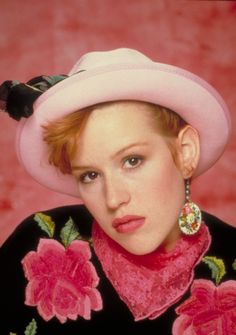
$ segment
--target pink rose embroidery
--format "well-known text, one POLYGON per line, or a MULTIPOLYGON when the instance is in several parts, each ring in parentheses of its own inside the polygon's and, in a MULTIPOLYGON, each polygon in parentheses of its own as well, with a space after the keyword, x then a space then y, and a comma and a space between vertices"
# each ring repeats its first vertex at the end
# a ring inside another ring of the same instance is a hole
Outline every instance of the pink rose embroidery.
POLYGON ((236 281, 231 280, 224 282, 218 286, 215 286, 214 283, 208 280, 194 280, 191 290, 192 296, 176 309, 176 313, 180 315, 175 321, 173 327, 173 335, 236 335, 236 281))
POLYGON ((91 257, 91 252, 87 242, 75 240, 66 248, 56 240, 50 239, 40 239, 37 252, 32 251, 27 254, 22 261, 25 275, 29 282, 26 288, 26 298, 25 303, 30 306, 37 306, 38 312, 46 322, 55 316, 63 323, 68 319, 76 320, 79 315, 86 319, 90 319, 92 310, 99 311, 102 307, 102 302, 100 294, 96 288, 99 281, 96 271, 92 263, 89 261, 91 257))

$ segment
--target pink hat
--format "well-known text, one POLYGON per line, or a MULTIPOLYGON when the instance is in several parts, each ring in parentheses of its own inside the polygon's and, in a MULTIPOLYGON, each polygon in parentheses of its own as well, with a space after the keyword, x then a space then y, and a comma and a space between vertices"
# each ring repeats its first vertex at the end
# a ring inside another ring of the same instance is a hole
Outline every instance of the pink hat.
POLYGON ((211 167, 219 158, 223 152, 228 140, 231 126, 229 113, 223 100, 213 87, 197 76, 183 69, 170 65, 154 62, 137 50, 123 49, 101 52, 92 52, 84 55, 73 67, 68 77, 42 94, 35 102, 33 115, 27 119, 21 121, 16 142, 19 159, 31 176, 40 183, 56 191, 79 197, 76 182, 72 175, 64 175, 56 168, 48 163, 48 149, 42 138, 42 125, 85 107, 106 101, 129 100, 136 100, 154 103, 170 108, 177 113, 188 123, 199 131, 201 146, 201 154, 200 161, 194 176, 198 176, 211 167))

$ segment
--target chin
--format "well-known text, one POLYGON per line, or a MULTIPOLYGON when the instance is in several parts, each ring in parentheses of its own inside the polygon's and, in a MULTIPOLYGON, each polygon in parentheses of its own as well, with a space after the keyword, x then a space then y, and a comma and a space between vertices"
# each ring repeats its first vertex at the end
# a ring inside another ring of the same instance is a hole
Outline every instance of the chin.
POLYGON ((137 245, 132 247, 130 245, 126 247, 127 246, 122 246, 126 251, 134 255, 139 256, 143 256, 151 253, 155 251, 155 250, 160 246, 156 244, 152 246, 142 246, 140 247, 141 244, 139 244, 137 245))

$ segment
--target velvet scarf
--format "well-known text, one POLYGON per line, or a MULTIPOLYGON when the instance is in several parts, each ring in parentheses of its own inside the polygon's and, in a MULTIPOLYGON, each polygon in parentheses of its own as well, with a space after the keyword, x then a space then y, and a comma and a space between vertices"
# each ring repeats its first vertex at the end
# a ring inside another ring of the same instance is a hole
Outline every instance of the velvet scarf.
POLYGON ((136 321, 147 318, 152 319, 156 318, 166 311, 172 305, 180 299, 190 286, 194 275, 194 267, 199 263, 209 247, 211 239, 207 226, 203 223, 197 234, 190 236, 182 236, 170 252, 166 252, 164 248, 160 247, 152 253, 142 256, 133 255, 125 250, 103 232, 103 231, 95 221, 92 234, 93 238, 94 249, 106 275, 121 298, 126 304, 133 315, 136 321))

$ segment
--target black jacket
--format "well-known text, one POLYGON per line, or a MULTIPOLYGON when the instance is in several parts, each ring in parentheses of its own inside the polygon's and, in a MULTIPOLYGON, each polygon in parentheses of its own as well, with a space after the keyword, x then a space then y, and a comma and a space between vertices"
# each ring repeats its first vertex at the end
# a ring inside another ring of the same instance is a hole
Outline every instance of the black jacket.
MULTIPOLYGON (((103 301, 103 309, 96 312, 92 311, 91 320, 85 320, 80 317, 75 321, 70 320, 62 324, 55 318, 47 322, 42 319, 38 313, 36 308, 24 305, 25 295, 25 290, 27 283, 22 267, 21 261, 30 250, 36 250, 40 238, 46 238, 45 234, 35 222, 32 215, 21 223, 10 237, 5 242, 0 249, 0 265, 1 269, 0 280, 0 335, 15 333, 18 335, 23 335, 27 325, 35 318, 37 325, 37 335, 74 335, 94 333, 98 331, 102 331, 106 334, 112 334, 117 332, 123 330, 125 334, 149 334, 172 335, 172 325, 177 316, 174 309, 190 295, 188 291, 181 299, 161 316, 153 320, 146 320, 135 322, 132 315, 126 306, 121 300, 109 281, 105 276, 101 266, 92 248, 92 261, 100 278, 99 288, 103 301)), ((207 254, 224 260, 226 268, 226 273, 222 281, 232 280, 236 280, 236 272, 233 268, 232 265, 236 257, 236 229, 224 223, 215 217, 203 212, 203 218, 209 229, 212 238, 212 242, 207 254)), ((79 228, 80 233, 85 239, 89 239, 91 232, 92 217, 84 207, 75 205, 62 207, 43 212, 51 216, 56 223, 56 229, 54 238, 59 238, 59 233, 61 229, 70 216, 79 228)), ((204 262, 200 262, 195 269, 195 278, 204 278, 212 280, 212 274, 209 268, 204 262)))

